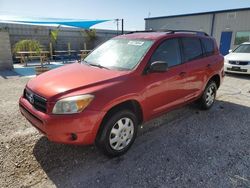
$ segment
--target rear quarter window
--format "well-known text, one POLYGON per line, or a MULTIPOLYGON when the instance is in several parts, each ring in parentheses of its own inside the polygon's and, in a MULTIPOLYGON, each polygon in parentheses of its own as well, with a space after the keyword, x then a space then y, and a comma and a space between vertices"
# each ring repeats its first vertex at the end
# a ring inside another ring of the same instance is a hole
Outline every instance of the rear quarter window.
POLYGON ((203 57, 203 53, 201 43, 199 38, 193 38, 189 37, 191 38, 182 38, 183 53, 184 57, 184 62, 185 62, 197 59, 203 57))
POLYGON ((204 52, 206 56, 208 56, 213 55, 215 51, 215 47, 214 42, 212 39, 207 38, 203 38, 201 39, 203 47, 205 52, 204 52))

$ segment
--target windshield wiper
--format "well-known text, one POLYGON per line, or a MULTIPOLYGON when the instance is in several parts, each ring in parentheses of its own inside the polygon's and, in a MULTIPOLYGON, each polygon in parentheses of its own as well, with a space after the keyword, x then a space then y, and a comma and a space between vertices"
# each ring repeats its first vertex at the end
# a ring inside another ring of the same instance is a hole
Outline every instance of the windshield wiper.
POLYGON ((88 65, 93 66, 100 68, 108 69, 108 70, 110 69, 106 67, 101 65, 101 64, 87 63, 88 65))
POLYGON ((96 66, 94 67, 102 68, 110 70, 110 69, 106 67, 101 65, 102 64, 98 64, 87 62, 86 60, 82 60, 84 61, 81 61, 81 63, 91 66, 96 66))

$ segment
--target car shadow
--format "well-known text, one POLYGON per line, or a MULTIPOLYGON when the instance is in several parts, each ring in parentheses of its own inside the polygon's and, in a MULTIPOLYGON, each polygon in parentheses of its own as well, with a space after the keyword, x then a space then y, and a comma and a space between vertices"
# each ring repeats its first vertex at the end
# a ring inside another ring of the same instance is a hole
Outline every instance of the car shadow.
POLYGON ((242 79, 250 80, 250 75, 248 74, 244 74, 230 73, 226 73, 226 76, 229 77, 237 78, 242 79))
POLYGON ((22 76, 18 74, 12 70, 0 70, 0 75, 3 79, 7 79, 13 77, 18 77, 22 76))
MULTIPOLYGON (((223 101, 217 101, 210 111, 200 111, 195 103, 173 111, 166 114, 143 125, 139 128, 139 134, 134 144, 126 154, 120 157, 114 158, 109 158, 100 153, 94 146, 87 146, 87 147, 56 144, 49 141, 44 137, 40 138, 35 145, 33 152, 36 159, 50 180, 58 187, 146 187, 158 187, 162 185, 195 187, 194 186, 228 187, 233 186, 230 178, 236 174, 241 175, 247 175, 243 173, 249 173, 247 166, 250 165, 247 159, 250 154, 249 147, 249 137, 250 133, 249 124, 250 111, 249 107, 223 101)), ((237 185, 245 185, 241 180, 236 180, 237 185)))

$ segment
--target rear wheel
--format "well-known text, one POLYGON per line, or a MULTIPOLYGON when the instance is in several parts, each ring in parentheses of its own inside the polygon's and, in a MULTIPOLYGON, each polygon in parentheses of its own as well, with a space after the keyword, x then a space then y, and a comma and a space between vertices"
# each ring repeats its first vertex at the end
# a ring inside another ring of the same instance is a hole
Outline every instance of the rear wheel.
POLYGON ((136 118, 135 114, 128 110, 123 110, 112 115, 104 124, 100 134, 99 138, 97 138, 97 146, 101 151, 102 149, 103 153, 109 156, 113 157, 121 155, 128 151, 128 150, 131 146, 136 138, 138 123, 137 116, 136 118))
POLYGON ((206 110, 210 109, 214 103, 216 95, 217 90, 217 86, 215 82, 214 81, 210 81, 207 85, 200 99, 199 98, 199 102, 201 109, 206 110))

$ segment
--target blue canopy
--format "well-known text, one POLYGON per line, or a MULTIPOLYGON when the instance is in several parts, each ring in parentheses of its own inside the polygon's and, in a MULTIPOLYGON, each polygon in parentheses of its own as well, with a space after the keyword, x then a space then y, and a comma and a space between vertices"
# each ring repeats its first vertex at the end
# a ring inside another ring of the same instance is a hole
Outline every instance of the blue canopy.
POLYGON ((92 20, 74 19, 63 19, 45 18, 39 18, 35 19, 27 18, 19 18, 19 19, 16 17, 4 17, 0 19, 1 22, 10 23, 8 22, 15 23, 33 24, 40 25, 61 25, 75 27, 81 28, 88 29, 92 26, 103 22, 112 21, 110 20, 92 20))

